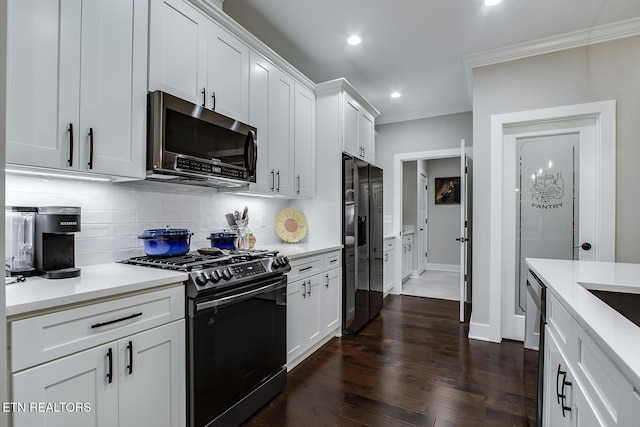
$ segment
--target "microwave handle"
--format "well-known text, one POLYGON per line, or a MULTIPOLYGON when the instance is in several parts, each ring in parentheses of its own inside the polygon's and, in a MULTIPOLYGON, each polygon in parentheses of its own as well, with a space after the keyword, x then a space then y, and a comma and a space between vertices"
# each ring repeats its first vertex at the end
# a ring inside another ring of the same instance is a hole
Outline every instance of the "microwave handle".
POLYGON ((245 166, 248 172, 248 176, 252 176, 256 173, 257 159, 257 145, 255 132, 252 130, 250 130, 247 135, 245 141, 244 160, 245 166))

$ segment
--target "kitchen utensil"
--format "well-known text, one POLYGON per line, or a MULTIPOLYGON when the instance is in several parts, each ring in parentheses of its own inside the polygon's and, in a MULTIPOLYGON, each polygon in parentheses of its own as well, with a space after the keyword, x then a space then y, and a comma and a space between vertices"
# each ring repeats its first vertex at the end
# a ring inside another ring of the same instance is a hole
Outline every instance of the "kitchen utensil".
POLYGON ((243 211, 241 219, 244 221, 245 220, 248 218, 248 208, 246 205, 243 211))
POLYGON ((212 247, 208 248, 201 248, 196 251, 202 255, 213 255, 217 256, 220 255, 224 255, 225 253, 222 249, 215 247, 212 247))
POLYGON ((238 236, 237 232, 219 231, 221 232, 212 232, 208 238, 211 242, 211 248, 228 249, 232 250, 236 249, 236 247, 238 236))
POLYGON ((234 214, 229 213, 225 215, 225 217, 228 223, 228 225, 232 227, 236 225, 236 222, 234 214))
POLYGON ((145 230, 138 238, 144 240, 144 249, 147 256, 160 256, 181 255, 189 252, 190 246, 190 240, 192 233, 187 229, 172 229, 167 226, 165 229, 153 229, 145 230))

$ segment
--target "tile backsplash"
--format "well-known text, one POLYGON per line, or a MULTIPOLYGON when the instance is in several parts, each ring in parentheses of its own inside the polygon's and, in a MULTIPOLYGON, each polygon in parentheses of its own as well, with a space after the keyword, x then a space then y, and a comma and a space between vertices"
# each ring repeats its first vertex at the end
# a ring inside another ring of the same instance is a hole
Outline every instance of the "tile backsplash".
MULTIPOLYGON (((237 210, 241 212, 246 205, 249 210, 249 228, 254 233, 258 247, 281 241, 275 232, 274 225, 275 216, 282 209, 289 207, 289 201, 285 200, 217 193, 195 187, 183 186, 162 189, 126 183, 108 183, 22 176, 6 174, 5 206, 80 206, 82 210, 81 219, 81 230, 76 236, 76 266, 82 266, 119 261, 137 255, 144 255, 142 240, 136 239, 145 229, 162 228, 168 225, 173 228, 188 228, 193 234, 191 241, 191 250, 211 246, 208 237, 211 232, 228 228, 225 214, 237 210)), ((6 255, 10 255, 11 233, 7 232, 5 236, 6 255)))

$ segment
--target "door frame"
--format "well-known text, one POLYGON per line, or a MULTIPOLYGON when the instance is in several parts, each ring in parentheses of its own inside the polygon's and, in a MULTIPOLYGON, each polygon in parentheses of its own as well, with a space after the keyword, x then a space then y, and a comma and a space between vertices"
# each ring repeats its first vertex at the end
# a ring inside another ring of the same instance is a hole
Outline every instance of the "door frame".
POLYGON ((595 118, 597 171, 595 171, 597 192, 596 215, 597 232, 600 249, 600 261, 613 261, 615 257, 615 191, 602 191, 615 189, 616 121, 616 100, 605 101, 494 115, 491 118, 490 230, 490 264, 489 269, 490 301, 499 302, 498 309, 490 311, 490 327, 493 331, 489 336, 505 337, 502 322, 503 305, 508 303, 503 297, 505 286, 513 286, 514 278, 506 276, 504 256, 508 241, 515 238, 515 230, 506 229, 504 218, 515 210, 515 204, 506 203, 504 186, 505 176, 504 156, 505 146, 505 129, 511 126, 568 120, 585 117, 595 118), (613 141, 613 144, 607 144, 602 141, 613 141))
MULTIPOLYGON (((393 234, 398 241, 395 243, 393 286, 390 292, 397 295, 401 293, 402 287, 402 193, 403 171, 402 162, 406 161, 423 160, 432 160, 448 158, 459 158, 466 155, 472 158, 472 147, 466 147, 465 150, 458 148, 435 150, 416 152, 398 153, 394 155, 394 165, 393 169, 394 177, 392 223, 393 234)), ((462 294, 460 298, 465 298, 462 294)))

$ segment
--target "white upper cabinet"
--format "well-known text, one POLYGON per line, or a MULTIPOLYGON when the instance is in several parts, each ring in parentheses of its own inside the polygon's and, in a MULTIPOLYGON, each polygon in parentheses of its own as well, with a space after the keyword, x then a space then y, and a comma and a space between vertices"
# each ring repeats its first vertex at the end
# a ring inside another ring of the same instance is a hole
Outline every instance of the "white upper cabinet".
POLYGON ((316 167, 315 144, 315 96, 311 90, 296 82, 295 87, 294 135, 295 155, 295 195, 305 197, 311 197, 315 196, 315 183, 316 167))
POLYGON ((204 104, 206 93, 202 93, 207 83, 207 57, 208 19, 202 14, 182 0, 151 0, 150 15, 149 72, 149 91, 162 90, 175 96, 200 105, 204 104))
POLYGON ((178 97, 213 110, 232 118, 246 123, 248 119, 249 99, 249 50, 248 46, 221 27, 214 21, 182 0, 151 0, 151 15, 149 69, 149 91, 162 90, 178 97))
POLYGON ((248 119, 248 112, 249 98, 248 94, 249 78, 249 47, 243 43, 213 22, 209 27, 208 50, 208 62, 207 85, 209 98, 207 107, 227 116, 246 123, 248 119))
POLYGON ((125 177, 140 178, 144 176, 144 150, 146 135, 146 112, 148 12, 147 0, 109 0, 53 2, 46 0, 10 0, 8 5, 7 134, 7 163, 48 168, 76 170, 125 177))
POLYGON ((257 128, 258 146, 258 166, 256 183, 251 185, 251 189, 258 192, 293 197, 313 197, 315 193, 315 97, 312 92, 255 51, 250 51, 249 89, 249 124, 257 128))
POLYGON ((322 108, 321 113, 323 124, 318 129, 318 134, 326 135, 328 142, 339 139, 342 151, 375 165, 375 142, 374 138, 375 126, 375 117, 379 115, 378 111, 343 78, 317 84, 315 94, 322 108))

